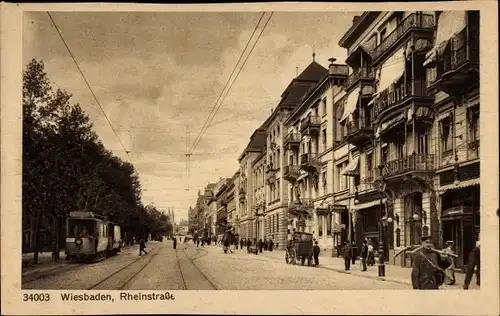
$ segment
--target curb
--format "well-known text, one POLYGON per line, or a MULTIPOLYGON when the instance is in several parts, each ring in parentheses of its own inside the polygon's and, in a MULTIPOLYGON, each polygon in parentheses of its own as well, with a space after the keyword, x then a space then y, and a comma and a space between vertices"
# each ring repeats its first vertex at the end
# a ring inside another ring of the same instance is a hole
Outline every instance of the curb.
POLYGON ((356 276, 358 277, 372 279, 380 281, 385 281, 402 284, 412 286, 411 282, 405 281, 400 279, 388 277, 384 277, 374 276, 367 274, 349 272, 339 269, 326 266, 319 266, 319 268, 321 268, 333 271, 340 273, 356 276))

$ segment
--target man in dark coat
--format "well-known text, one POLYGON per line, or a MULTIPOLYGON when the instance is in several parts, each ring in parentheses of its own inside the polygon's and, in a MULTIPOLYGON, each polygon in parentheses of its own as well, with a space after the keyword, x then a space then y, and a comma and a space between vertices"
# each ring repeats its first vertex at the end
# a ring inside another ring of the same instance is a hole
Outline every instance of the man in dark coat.
POLYGON ((448 261, 440 257, 440 255, 434 251, 430 236, 425 236, 421 238, 422 248, 416 251, 413 255, 413 264, 411 276, 413 289, 422 290, 439 289, 439 287, 444 281, 444 271, 449 265, 448 261))
POLYGON ((264 243, 261 238, 258 243, 258 248, 260 253, 262 253, 264 245, 264 243))
POLYGON ((176 249, 177 243, 177 239, 178 238, 174 237, 173 242, 173 249, 176 249))
POLYGON ((351 261, 353 254, 353 250, 349 241, 348 241, 346 242, 345 243, 342 251, 342 255, 344 259, 345 267, 345 271, 350 271, 350 267, 351 261))
POLYGON ((368 250, 367 240, 364 240, 363 243, 361 251, 362 270, 362 271, 366 271, 367 270, 367 266, 368 250))
POLYGON ((475 267, 477 267, 476 272, 475 270, 476 278, 476 283, 479 287, 480 285, 480 246, 479 241, 478 241, 475 248, 472 250, 469 256, 464 284, 463 288, 467 290, 468 289, 474 273, 475 267))
POLYGON ((315 265, 316 266, 320 265, 319 264, 319 260, 320 248, 318 245, 318 241, 315 241, 315 245, 313 247, 313 254, 315 265))
POLYGON ((145 250, 146 246, 143 238, 142 240, 141 238, 140 243, 140 251, 139 256, 143 255, 142 254, 143 251, 146 255, 148 254, 145 250))
POLYGON ((269 251, 272 252, 274 244, 273 245, 273 240, 271 239, 269 239, 268 246, 269 251))

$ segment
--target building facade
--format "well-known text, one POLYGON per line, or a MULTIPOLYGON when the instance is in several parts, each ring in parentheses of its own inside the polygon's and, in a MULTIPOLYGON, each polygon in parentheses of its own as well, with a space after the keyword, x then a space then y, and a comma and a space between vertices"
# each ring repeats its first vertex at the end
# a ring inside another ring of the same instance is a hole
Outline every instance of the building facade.
POLYGON ((252 163, 251 171, 253 195, 253 200, 252 204, 253 206, 254 220, 254 224, 255 238, 258 240, 266 238, 265 224, 266 220, 266 154, 266 150, 263 150, 261 154, 255 158, 255 159, 252 163))
MULTIPOLYGON (((284 142, 287 150, 286 155, 286 177, 290 208, 295 209, 299 206, 307 211, 308 215, 303 219, 296 215, 289 225, 289 230, 302 229, 313 234, 319 244, 324 250, 329 249, 333 246, 333 215, 331 209, 333 202, 333 184, 332 177, 333 155, 333 98, 342 88, 347 77, 348 69, 346 65, 334 64, 335 59, 330 59, 329 69, 318 69, 316 81, 300 99, 298 105, 285 122, 287 130, 284 142)), ((297 213, 294 209, 291 213, 297 213)))
POLYGON ((256 158, 260 156, 265 150, 266 132, 264 128, 259 128, 251 135, 249 143, 238 159, 240 166, 239 170, 238 189, 238 201, 236 210, 239 217, 237 230, 240 238, 249 239, 253 241, 256 238, 255 225, 254 185, 254 180, 252 176, 252 165, 256 158))
POLYGON ((238 235, 236 221, 240 219, 236 211, 236 206, 238 202, 238 193, 236 189, 238 185, 237 182, 239 178, 239 173, 237 172, 228 180, 227 197, 227 229, 229 230, 236 236, 238 235))
MULTIPOLYGON (((335 109, 340 118, 337 125, 335 154, 336 200, 347 208, 347 237, 360 245, 363 239, 368 239, 385 251, 389 258, 407 246, 418 244, 422 235, 430 235, 436 245, 442 246, 444 239, 455 240, 460 257, 458 266, 464 266, 466 257, 474 242, 478 220, 479 131, 478 63, 479 59, 478 29, 479 19, 477 12, 419 12, 367 12, 355 19, 352 26, 338 43, 348 51, 347 63, 352 69, 344 91, 336 100, 335 109), (457 190, 461 190, 461 199, 456 200, 457 190), (457 187, 450 187, 450 179, 457 187), (452 212, 464 213, 461 217, 452 212)), ((409 258, 404 251, 400 258, 401 265, 409 265, 409 258)))

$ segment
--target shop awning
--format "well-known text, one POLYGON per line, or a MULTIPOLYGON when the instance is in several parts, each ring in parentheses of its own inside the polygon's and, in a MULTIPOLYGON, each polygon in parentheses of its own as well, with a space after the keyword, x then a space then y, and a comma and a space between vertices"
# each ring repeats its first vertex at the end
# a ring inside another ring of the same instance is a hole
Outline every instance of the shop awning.
POLYGON ((348 117, 352 115, 352 114, 355 110, 357 105, 360 93, 360 88, 358 87, 351 92, 347 98, 346 102, 344 106, 344 111, 342 116, 339 121, 341 122, 345 121, 348 117))
POLYGON ((404 49, 400 48, 397 52, 381 65, 379 84, 378 87, 378 91, 383 91, 396 81, 403 75, 405 70, 405 66, 404 49))
POLYGON ((360 175, 359 174, 359 156, 358 156, 354 158, 353 159, 346 167, 341 173, 341 175, 350 176, 360 175))
MULTIPOLYGON (((359 210, 369 208, 380 205, 380 199, 376 199, 378 200, 375 200, 368 202, 354 205, 353 209, 355 210, 359 210)), ((382 204, 385 204, 387 200, 387 198, 383 198, 382 200, 382 204)))
POLYGON ((305 178, 310 174, 306 172, 302 172, 299 176, 296 181, 298 182, 299 181, 305 178))
POLYGON ((437 189, 438 192, 443 192, 443 193, 449 190, 458 189, 478 185, 480 185, 480 179, 478 178, 474 179, 472 179, 464 181, 459 182, 457 185, 453 184, 444 185, 437 189))
POLYGON ((418 53, 433 47, 430 41, 426 39, 417 39, 414 44, 413 44, 412 40, 408 41, 406 48, 406 58, 407 60, 411 58, 413 52, 418 53))
POLYGON ((426 107, 416 106, 415 109, 415 114, 413 107, 409 108, 407 115, 407 121, 408 123, 412 121, 414 117, 417 118, 425 118, 430 116, 431 111, 430 109, 426 107))
POLYGON ((436 33, 435 45, 426 55, 426 59, 423 64, 424 67, 429 66, 433 66, 436 61, 438 55, 441 55, 444 51, 451 37, 462 30, 466 27, 466 11, 442 11, 439 17, 436 33))
POLYGON ((392 127, 398 124, 406 119, 406 113, 404 112, 400 114, 392 119, 391 119, 386 122, 382 123, 382 125, 377 129, 376 133, 376 137, 378 137, 383 133, 392 127))
POLYGON ((447 209, 442 212, 441 218, 444 220, 449 219, 447 220, 456 219, 465 216, 470 216, 474 213, 472 207, 461 205, 463 206, 458 206, 447 209))

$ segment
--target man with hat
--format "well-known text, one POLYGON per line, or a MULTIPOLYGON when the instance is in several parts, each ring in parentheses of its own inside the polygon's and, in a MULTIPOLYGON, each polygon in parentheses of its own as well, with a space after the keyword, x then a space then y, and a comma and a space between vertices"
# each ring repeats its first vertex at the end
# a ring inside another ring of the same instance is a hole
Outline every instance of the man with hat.
POLYGON ((446 282, 447 285, 452 285, 456 283, 455 275, 454 271, 455 265, 455 259, 454 261, 455 254, 452 248, 454 244, 454 241, 446 241, 447 247, 442 251, 444 259, 448 260, 450 266, 445 270, 446 282))
POLYGON ((411 276, 413 289, 422 290, 439 289, 439 286, 443 284, 444 280, 444 269, 448 268, 449 264, 447 260, 443 260, 433 247, 430 236, 424 236, 421 238, 422 248, 417 250, 413 255, 413 264, 411 276))

